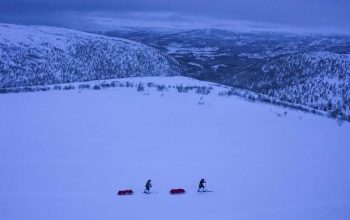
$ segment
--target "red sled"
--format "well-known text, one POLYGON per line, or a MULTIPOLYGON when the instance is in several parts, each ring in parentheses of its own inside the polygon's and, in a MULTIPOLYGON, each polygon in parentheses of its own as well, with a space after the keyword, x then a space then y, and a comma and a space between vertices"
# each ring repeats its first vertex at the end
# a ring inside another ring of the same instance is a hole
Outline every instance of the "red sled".
POLYGON ((184 194, 185 192, 185 190, 183 189, 171 189, 170 192, 170 194, 184 194))
POLYGON ((118 192, 119 197, 120 196, 127 195, 133 195, 134 191, 133 193, 133 190, 121 190, 119 191, 118 192))

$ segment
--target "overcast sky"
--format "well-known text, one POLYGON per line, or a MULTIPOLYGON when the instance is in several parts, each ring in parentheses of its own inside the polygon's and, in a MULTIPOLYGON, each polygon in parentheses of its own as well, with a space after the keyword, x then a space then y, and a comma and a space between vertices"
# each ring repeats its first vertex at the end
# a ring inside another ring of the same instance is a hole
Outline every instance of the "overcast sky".
POLYGON ((80 17, 86 18, 90 14, 99 15, 113 15, 114 18, 120 16, 125 18, 125 14, 138 12, 142 20, 142 13, 149 14, 168 14, 175 18, 182 16, 204 17, 216 19, 231 20, 241 20, 255 22, 271 23, 288 26, 307 28, 314 28, 325 27, 342 29, 345 33, 350 31, 350 0, 133 0, 132 0, 0 0, 0 22, 31 24, 46 24, 66 26, 72 23, 84 22, 79 20, 80 17), (176 14, 180 16, 173 16, 176 14))

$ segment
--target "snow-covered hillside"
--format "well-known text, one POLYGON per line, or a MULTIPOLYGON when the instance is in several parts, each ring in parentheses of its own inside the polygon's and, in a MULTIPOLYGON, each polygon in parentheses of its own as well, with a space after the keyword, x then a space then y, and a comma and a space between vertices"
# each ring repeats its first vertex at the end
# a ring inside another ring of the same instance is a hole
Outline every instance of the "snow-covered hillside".
POLYGON ((256 85, 255 87, 276 98, 293 103, 297 103, 307 105, 317 109, 332 112, 336 114, 350 116, 350 55, 346 54, 339 54, 328 52, 317 52, 315 53, 308 53, 294 54, 287 56, 283 56, 269 60, 262 68, 265 74, 265 80, 261 80, 261 83, 256 85), (271 81, 273 81, 274 86, 271 86, 271 81), (267 78, 266 75, 271 75, 267 78))
POLYGON ((306 105, 315 109, 326 111, 333 115, 337 115, 346 118, 350 118, 350 54, 339 54, 331 52, 310 52, 308 53, 300 53, 288 54, 269 58, 265 60, 260 60, 258 64, 252 65, 256 70, 248 70, 233 77, 233 81, 234 86, 265 94, 280 100, 286 101, 290 103, 306 105))
POLYGON ((169 54, 180 62, 184 75, 198 79, 215 82, 264 94, 273 97, 277 100, 289 102, 289 103, 306 105, 315 109, 325 111, 345 119, 350 119, 350 36, 342 35, 301 34, 262 32, 237 32, 215 29, 205 29, 183 30, 167 32, 148 29, 137 28, 135 29, 124 29, 107 32, 106 35, 126 38, 147 44, 169 54))
POLYGON ((350 219, 350 147, 350 123, 344 123, 340 126, 334 121, 327 118, 266 104, 248 102, 235 96, 228 97, 215 95, 226 88, 207 83, 181 77, 161 78, 145 78, 121 79, 125 84, 148 85, 145 89, 128 86, 110 87, 99 90, 87 89, 10 94, 0 94, 0 112, 0 175, 0 215, 2 220, 29 220, 114 219, 193 220, 230 220, 234 219, 265 220, 277 219, 290 220, 346 220, 350 219), (203 177, 207 179, 207 187, 215 192, 205 194, 196 192, 199 180, 203 177), (205 95, 199 92, 181 92, 183 87, 211 88, 209 94, 205 95), (153 180, 153 194, 147 195, 141 193, 148 178, 153 180), (116 190, 129 188, 135 190, 135 195, 121 197, 116 195, 116 190), (169 193, 170 188, 183 188, 187 190, 186 194, 173 197, 169 193), (160 88, 152 85, 166 85, 160 88))
POLYGON ((9 87, 31 85, 41 85, 66 82, 72 82, 102 79, 137 76, 154 76, 179 75, 179 70, 177 62, 168 56, 150 47, 134 42, 118 38, 113 38, 66 29, 50 27, 32 26, 23 26, 4 24, 0 24, 0 87, 9 87))

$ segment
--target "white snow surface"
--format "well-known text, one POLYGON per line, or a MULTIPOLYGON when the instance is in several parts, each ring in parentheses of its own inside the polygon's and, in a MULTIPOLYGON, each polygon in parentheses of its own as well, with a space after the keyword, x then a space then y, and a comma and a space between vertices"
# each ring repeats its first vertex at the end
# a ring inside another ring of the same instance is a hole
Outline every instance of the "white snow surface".
MULTIPOLYGON (((0 215, 2 220, 15 220, 114 219, 154 219, 184 220, 233 219, 266 220, 276 219, 291 220, 350 220, 350 123, 344 123, 340 126, 333 120, 319 116, 265 104, 251 103, 237 97, 222 97, 212 94, 205 96, 193 93, 179 93, 173 90, 159 92, 153 91, 138 92, 133 88, 113 88, 102 90, 70 90, 29 93, 7 94, 0 95, 0 175, 0 215), (205 194, 196 192, 200 178, 207 178, 207 188, 215 192, 205 194), (152 179, 154 193, 150 195, 142 194, 147 179, 152 179), (117 196, 116 192, 121 189, 133 189, 136 193, 131 196, 117 196), (184 188, 187 192, 183 195, 173 196, 168 193, 171 188, 184 188)), ((178 77, 174 78, 154 78, 154 82, 172 85, 212 85, 208 83, 178 77)), ((143 80, 147 84, 152 77, 143 80)), ((130 80, 143 81, 139 78, 130 80)))

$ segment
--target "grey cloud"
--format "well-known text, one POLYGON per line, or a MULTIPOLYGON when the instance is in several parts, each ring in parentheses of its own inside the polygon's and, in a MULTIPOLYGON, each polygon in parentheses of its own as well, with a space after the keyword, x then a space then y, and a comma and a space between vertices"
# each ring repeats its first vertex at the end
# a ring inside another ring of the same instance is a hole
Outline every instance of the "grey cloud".
POLYGON ((219 19, 246 20, 260 22, 267 22, 288 25, 309 27, 324 26, 341 27, 345 29, 349 29, 350 11, 350 0, 246 0, 242 1, 232 0, 175 0, 171 1, 165 0, 67 0, 0 0, 0 22, 30 23, 43 24, 58 24, 69 21, 69 17, 65 17, 67 11, 74 11, 80 14, 99 11, 100 12, 111 11, 116 15, 134 11, 147 12, 172 12, 192 16, 205 16, 219 19))

